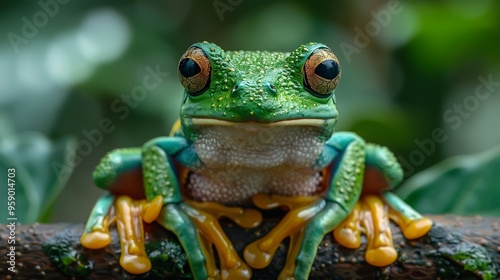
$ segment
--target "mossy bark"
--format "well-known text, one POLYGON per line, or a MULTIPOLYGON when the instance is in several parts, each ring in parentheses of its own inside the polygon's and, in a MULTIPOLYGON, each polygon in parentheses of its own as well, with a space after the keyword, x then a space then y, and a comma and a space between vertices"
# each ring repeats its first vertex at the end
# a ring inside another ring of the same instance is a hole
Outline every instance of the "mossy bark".
MULTIPOLYGON (((399 254, 397 261, 388 267, 378 268, 369 265, 363 260, 367 242, 364 238, 360 248, 355 250, 342 247, 334 241, 331 234, 326 235, 318 250, 317 256, 309 279, 482 279, 491 279, 500 274, 500 219, 496 218, 446 216, 431 216, 435 223, 428 235, 417 240, 405 240, 396 226, 391 225, 394 242, 399 254)), ((10 246, 7 242, 10 231, 4 224, 0 227, 0 275, 6 279, 63 279, 67 278, 86 279, 189 279, 191 276, 186 257, 175 236, 156 224, 146 225, 146 249, 152 261, 153 269, 146 274, 135 276, 127 273, 119 266, 120 246, 115 227, 111 230, 113 241, 106 249, 90 250, 81 247, 79 240, 84 224, 35 224, 31 225, 16 225, 16 243, 15 274, 8 270, 10 246)), ((240 254, 245 245, 265 234, 279 219, 275 217, 266 218, 261 228, 249 230, 243 229, 228 221, 221 222, 227 234, 240 254)), ((286 241, 278 250, 271 265, 265 269, 253 271, 253 279, 275 279, 284 263, 287 247, 286 241)))

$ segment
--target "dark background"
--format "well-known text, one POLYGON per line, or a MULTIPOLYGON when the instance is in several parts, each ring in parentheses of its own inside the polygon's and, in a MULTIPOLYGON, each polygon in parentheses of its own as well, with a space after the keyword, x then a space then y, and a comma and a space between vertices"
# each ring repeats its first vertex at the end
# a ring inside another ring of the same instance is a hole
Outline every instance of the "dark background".
POLYGON ((137 146, 156 136, 166 135, 177 116, 183 89, 177 79, 177 62, 182 53, 194 42, 205 40, 214 42, 226 50, 252 50, 291 51, 308 41, 318 41, 330 46, 340 59, 343 72, 336 96, 340 115, 338 129, 354 131, 369 141, 388 146, 403 164, 407 177, 449 156, 485 151, 500 144, 500 99, 498 95, 500 84, 500 24, 498 14, 500 2, 491 0, 469 1, 272 1, 227 0, 213 1, 69 1, 3 1, 0 7, 0 126, 10 126, 16 134, 36 130, 55 142, 68 136, 76 138, 81 156, 64 190, 54 206, 52 221, 85 221, 97 196, 103 192, 92 185, 91 172, 102 156, 113 148, 137 146), (157 69, 169 74, 155 88, 140 98, 127 102, 123 96, 130 96, 135 86, 140 86, 149 69, 157 69), (490 87, 476 88, 488 80, 493 81, 490 87))

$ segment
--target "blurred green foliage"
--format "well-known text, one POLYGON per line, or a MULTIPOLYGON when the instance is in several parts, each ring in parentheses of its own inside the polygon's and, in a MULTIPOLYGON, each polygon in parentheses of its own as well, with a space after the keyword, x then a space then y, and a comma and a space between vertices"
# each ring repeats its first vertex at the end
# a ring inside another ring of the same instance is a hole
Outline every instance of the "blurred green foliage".
POLYGON ((459 156, 450 158, 438 164, 427 170, 421 172, 408 180, 398 189, 397 194, 410 203, 420 212, 432 214, 452 213, 460 215, 489 215, 500 216, 500 210, 498 199, 500 196, 500 175, 498 171, 500 170, 500 149, 498 147, 476 155, 459 156))
MULTIPOLYGON (((243 0, 187 1, 94 1, 43 0, 39 1, 3 1, 0 5, 0 32, 4 38, 0 43, 0 110, 14 129, 12 136, 35 130, 31 141, 64 142, 68 136, 76 139, 74 172, 55 206, 54 221, 84 221, 100 191, 94 187, 90 175, 93 168, 106 152, 118 147, 139 146, 151 138, 166 134, 177 116, 182 94, 176 71, 178 59, 188 46, 197 41, 206 40, 214 42, 227 50, 249 49, 253 50, 290 51, 304 43, 315 40, 327 44, 336 52, 341 62, 343 74, 336 96, 340 114, 339 129, 354 131, 369 141, 388 146, 404 164, 407 177, 450 156, 483 151, 500 143, 499 117, 500 45, 499 2, 494 0, 398 1, 247 1, 243 0), (152 68, 169 74, 160 78, 154 88, 131 100, 131 94, 136 92, 152 68), (444 133, 438 143, 432 137, 436 129, 444 133)), ((449 190, 444 185, 440 191, 444 197, 449 190)))
POLYGON ((43 134, 36 132, 23 132, 19 134, 13 133, 6 121, 0 119, 0 162, 0 169, 5 172, 5 195, 1 195, 0 202, 4 207, 0 213, 0 219, 6 223, 8 218, 15 218, 17 222, 27 223, 42 222, 47 222, 51 213, 51 208, 72 173, 73 167, 70 162, 69 158, 76 145, 74 139, 66 138, 53 143, 43 134))
POLYGON ((459 215, 477 215, 500 216, 500 206, 498 202, 500 195, 500 174, 497 173, 500 168, 500 147, 495 148, 479 154, 453 157, 443 161, 428 169, 419 173, 407 181, 397 190, 397 194, 403 199, 411 203, 416 210, 422 213, 437 214, 453 213, 459 215))

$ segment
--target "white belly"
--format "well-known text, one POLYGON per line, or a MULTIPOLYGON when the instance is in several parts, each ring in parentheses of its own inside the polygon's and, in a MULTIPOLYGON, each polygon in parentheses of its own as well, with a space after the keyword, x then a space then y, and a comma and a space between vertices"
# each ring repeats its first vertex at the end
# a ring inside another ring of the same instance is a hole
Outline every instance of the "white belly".
POLYGON ((209 126, 201 128, 199 136, 194 145, 200 159, 204 164, 201 168, 192 170, 188 183, 188 188, 193 199, 201 201, 213 201, 228 204, 243 204, 249 201, 252 196, 258 193, 271 193, 290 196, 305 195, 311 195, 317 193, 321 182, 320 170, 315 167, 315 162, 323 148, 325 142, 317 137, 318 128, 305 126, 301 127, 282 127, 259 129, 245 127, 241 128, 209 126))

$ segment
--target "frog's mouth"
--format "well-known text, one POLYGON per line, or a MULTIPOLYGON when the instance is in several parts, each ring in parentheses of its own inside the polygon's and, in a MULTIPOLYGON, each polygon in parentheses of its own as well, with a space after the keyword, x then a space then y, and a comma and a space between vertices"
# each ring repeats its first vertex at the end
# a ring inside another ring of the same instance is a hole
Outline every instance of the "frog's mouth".
POLYGON ((251 132, 256 132, 264 128, 283 127, 292 127, 305 126, 316 127, 325 129, 329 127, 333 127, 336 121, 336 118, 324 119, 305 118, 301 119, 296 119, 284 120, 273 122, 256 122, 252 121, 244 122, 234 122, 230 121, 211 118, 191 118, 192 125, 197 126, 221 126, 237 128, 243 130, 251 132))

